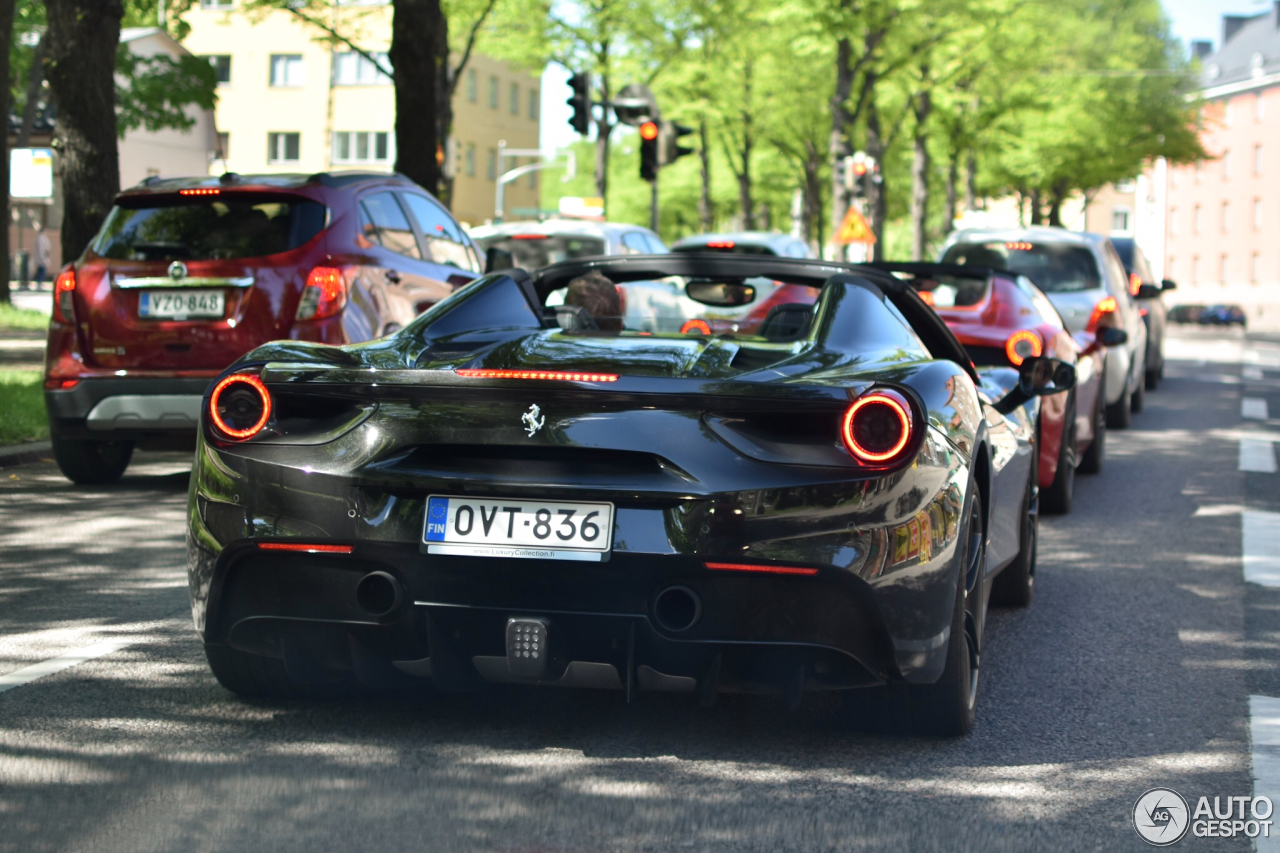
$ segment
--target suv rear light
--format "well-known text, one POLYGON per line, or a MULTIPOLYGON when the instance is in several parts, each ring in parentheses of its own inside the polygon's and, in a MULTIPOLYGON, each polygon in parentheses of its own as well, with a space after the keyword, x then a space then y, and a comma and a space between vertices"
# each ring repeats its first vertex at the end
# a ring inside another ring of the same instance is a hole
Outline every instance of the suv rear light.
POLYGON ((210 397, 209 414, 215 429, 227 439, 246 440, 261 432, 269 420, 272 412, 272 400, 268 389, 258 377, 250 374, 233 374, 222 379, 215 387, 210 397))
POLYGON ((1129 287, 1131 295, 1136 296, 1141 288, 1143 282, 1139 275, 1135 273, 1130 273, 1129 278, 1129 287))
POLYGON ((74 292, 76 288, 76 279, 74 270, 66 270, 56 277, 54 289, 55 295, 54 304, 56 319, 66 323, 74 323, 74 292))
POLYGON ((902 395, 894 391, 876 390, 862 396, 849 406, 842 419, 841 437, 848 452, 859 461, 877 466, 892 464, 902 459, 906 450, 911 446, 913 437, 912 407, 902 395))
POLYGON ((337 267, 319 266, 311 270, 301 296, 296 313, 296 320, 316 320, 332 316, 340 312, 347 302, 347 287, 343 270, 337 267))
POLYGON ((1094 332, 1103 327, 1115 325, 1118 306, 1117 300, 1113 297, 1107 295, 1096 304, 1086 328, 1090 332, 1094 332))
POLYGON ((1030 330, 1019 330, 1011 335, 1006 341, 1005 350, 1007 356, 1013 367, 1021 366, 1027 357, 1039 357, 1043 352, 1043 344, 1038 335, 1030 330))

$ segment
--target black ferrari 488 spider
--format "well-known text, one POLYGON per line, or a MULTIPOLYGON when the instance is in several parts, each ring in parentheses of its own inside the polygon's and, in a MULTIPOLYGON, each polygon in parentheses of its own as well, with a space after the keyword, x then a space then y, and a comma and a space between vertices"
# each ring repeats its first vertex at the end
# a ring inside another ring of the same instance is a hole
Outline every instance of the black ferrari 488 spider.
POLYGON ((216 678, 237 694, 282 694, 327 684, 394 686, 426 679, 449 692, 493 682, 690 693, 707 702, 723 691, 773 691, 797 704, 805 691, 848 689, 850 713, 912 731, 959 735, 971 729, 988 600, 1029 601, 1035 556, 1034 397, 1071 388, 1073 368, 1048 358, 1028 358, 1019 369, 977 373, 947 327, 909 286, 877 270, 810 260, 724 255, 669 255, 580 259, 529 272, 512 269, 470 283, 388 338, 341 348, 285 341, 258 348, 230 368, 206 392, 189 504, 189 578, 195 624, 216 678))

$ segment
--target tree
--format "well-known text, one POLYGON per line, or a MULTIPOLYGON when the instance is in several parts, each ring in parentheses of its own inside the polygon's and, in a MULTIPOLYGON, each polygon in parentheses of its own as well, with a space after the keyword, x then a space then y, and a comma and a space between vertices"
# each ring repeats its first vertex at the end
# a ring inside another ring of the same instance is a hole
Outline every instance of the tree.
MULTIPOLYGON (((0 89, 0 115, 8 117, 10 108, 9 99, 10 48, 12 38, 15 10, 15 0, 0 0, 0 39, 3 43, 0 47, 0 68, 5 78, 0 89)), ((9 255, 8 244, 8 222, 0 231, 0 257, 6 265, 3 275, 0 275, 0 303, 7 303, 11 302, 8 262, 9 255)), ((2 143, 0 143, 0 183, 3 187, 5 202, 4 210, 8 211, 9 166, 8 138, 7 129, 2 143)))
POLYGON ((94 235, 120 189, 114 73, 121 26, 124 13, 122 0, 45 0, 49 40, 44 69, 58 110, 54 143, 58 151, 64 206, 61 236, 64 257, 78 256, 94 235))

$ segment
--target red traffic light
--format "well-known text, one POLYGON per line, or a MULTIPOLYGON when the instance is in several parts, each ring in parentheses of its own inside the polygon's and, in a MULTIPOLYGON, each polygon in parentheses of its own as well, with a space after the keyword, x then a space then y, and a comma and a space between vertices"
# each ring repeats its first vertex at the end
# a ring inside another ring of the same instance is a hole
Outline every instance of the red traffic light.
POLYGON ((659 130, 657 124, 652 121, 647 121, 639 126, 639 133, 642 139, 647 140, 655 140, 659 134, 659 130))
POLYGON ((855 175, 860 176, 867 174, 868 170, 868 166, 865 161, 854 161, 852 168, 855 175))

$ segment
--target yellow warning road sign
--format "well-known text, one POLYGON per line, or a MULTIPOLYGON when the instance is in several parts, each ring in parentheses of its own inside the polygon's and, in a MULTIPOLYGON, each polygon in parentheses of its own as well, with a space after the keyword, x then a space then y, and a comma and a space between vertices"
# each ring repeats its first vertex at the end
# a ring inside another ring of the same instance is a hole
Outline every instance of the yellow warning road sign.
POLYGON ((835 237, 835 242, 844 245, 855 243, 864 243, 868 245, 873 245, 877 242, 875 236, 865 219, 858 211, 856 207, 850 206, 846 215, 835 237))

